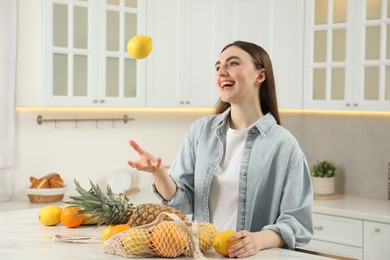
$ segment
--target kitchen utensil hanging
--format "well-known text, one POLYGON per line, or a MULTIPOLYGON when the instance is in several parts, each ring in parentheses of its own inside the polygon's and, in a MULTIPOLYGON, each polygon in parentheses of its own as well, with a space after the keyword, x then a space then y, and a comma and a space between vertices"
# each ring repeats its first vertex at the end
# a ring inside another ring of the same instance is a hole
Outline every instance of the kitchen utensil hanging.
POLYGON ((134 120, 134 118, 130 118, 126 115, 125 115, 121 118, 77 118, 73 119, 63 118, 44 119, 42 115, 38 115, 36 120, 39 126, 46 122, 54 122, 55 129, 56 128, 58 128, 57 122, 74 122, 75 126, 75 128, 78 128, 80 122, 84 121, 85 122, 95 122, 95 125, 97 129, 99 127, 98 122, 103 121, 112 121, 113 128, 114 127, 116 127, 116 122, 119 121, 123 121, 124 124, 127 124, 128 121, 134 120))

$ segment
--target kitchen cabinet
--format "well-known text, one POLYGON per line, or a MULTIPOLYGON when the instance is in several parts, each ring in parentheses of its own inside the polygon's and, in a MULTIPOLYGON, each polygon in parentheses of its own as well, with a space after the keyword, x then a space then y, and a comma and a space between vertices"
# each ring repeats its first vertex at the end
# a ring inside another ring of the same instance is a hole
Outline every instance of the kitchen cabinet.
POLYGON ((346 257, 349 257, 357 259, 363 259, 363 239, 362 220, 358 220, 349 218, 345 218, 321 214, 313 214, 314 238, 305 248, 315 251, 325 253, 346 257))
POLYGON ((226 45, 236 40, 250 41, 258 44, 264 48, 270 55, 274 65, 274 72, 276 76, 278 101, 281 108, 302 108, 302 83, 303 51, 302 47, 303 39, 303 21, 304 5, 302 1, 231 0, 165 0, 161 1, 148 1, 147 22, 148 33, 154 40, 154 49, 147 62, 147 107, 213 107, 218 99, 218 94, 214 82, 215 69, 214 65, 222 48, 226 45))
POLYGON ((368 260, 372 259, 379 260, 385 260, 389 259, 390 253, 389 240, 390 242, 390 224, 368 221, 364 221, 364 259, 368 260))
POLYGON ((344 196, 340 199, 332 200, 314 200, 313 207, 313 217, 314 237, 304 248, 313 251, 358 259, 369 260, 376 259, 374 260, 390 259, 390 250, 388 244, 390 240, 390 201, 349 196, 344 196))
POLYGON ((264 1, 243 0, 239 1, 235 0, 222 1, 214 0, 190 0, 186 1, 174 0, 165 0, 161 1, 149 1, 147 17, 148 17, 148 34, 153 38, 155 48, 148 61, 147 70, 147 107, 213 107, 218 99, 218 93, 214 83, 215 63, 219 53, 225 45, 238 39, 254 41, 262 45, 267 39, 267 34, 263 32, 267 29, 267 16, 258 15, 266 12, 268 4, 264 1), (265 22, 264 27, 257 25, 265 22))
POLYGON ((145 60, 133 60, 127 53, 127 41, 135 35, 145 33, 145 13, 146 5, 144 1, 90 1, 61 1, 45 0, 39 1, 41 11, 38 15, 30 14, 27 1, 22 0, 19 6, 19 35, 24 36, 30 23, 34 24, 33 30, 38 34, 28 39, 30 46, 19 44, 19 52, 36 51, 42 53, 42 60, 35 60, 33 66, 28 67, 30 54, 20 57, 21 65, 18 69, 18 74, 22 75, 29 70, 33 69, 42 75, 41 81, 21 82, 17 88, 17 106, 98 107, 145 107, 145 60), (42 24, 36 23, 34 18, 38 17, 42 24))
POLYGON ((390 26, 387 0, 380 0, 376 1, 364 0, 355 1, 351 0, 344 0, 340 1, 332 0, 327 1, 321 0, 306 0, 305 17, 305 46, 304 83, 304 109, 339 110, 358 110, 389 111, 390 107, 390 40, 388 36, 390 32, 390 26))
POLYGON ((237 40, 253 41, 265 48, 273 61, 279 108, 302 108, 303 21, 304 5, 300 0, 285 1, 247 0, 194 0, 182 1, 178 0, 118 1, 64 1, 42 0, 34 5, 30 1, 21 0, 19 4, 17 106, 106 107, 171 107, 175 108, 198 107, 214 107, 219 96, 214 83, 215 62, 221 49, 227 44, 237 40), (147 59, 134 61, 125 51, 127 39, 136 34, 149 34, 153 40, 154 49, 147 59), (128 6, 124 4, 136 2, 138 5, 128 6), (128 26, 136 23, 136 27, 128 26))

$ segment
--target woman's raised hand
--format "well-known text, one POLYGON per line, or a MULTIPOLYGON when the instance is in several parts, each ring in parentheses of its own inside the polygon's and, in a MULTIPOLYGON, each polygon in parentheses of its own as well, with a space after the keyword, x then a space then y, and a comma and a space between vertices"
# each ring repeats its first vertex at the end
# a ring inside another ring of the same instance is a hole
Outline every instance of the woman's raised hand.
POLYGON ((132 167, 137 169, 137 170, 149 172, 153 174, 158 172, 162 170, 160 169, 163 168, 162 161, 160 157, 155 157, 142 149, 134 140, 130 140, 129 144, 140 156, 139 160, 133 161, 128 161, 128 164, 132 167))

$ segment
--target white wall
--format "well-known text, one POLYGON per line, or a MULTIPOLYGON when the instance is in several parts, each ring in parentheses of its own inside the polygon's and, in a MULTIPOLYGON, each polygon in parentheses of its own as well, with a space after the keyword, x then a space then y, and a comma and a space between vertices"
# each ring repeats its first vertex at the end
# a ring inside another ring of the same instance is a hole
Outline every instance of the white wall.
MULTIPOLYGON (((63 177, 66 184, 73 188, 73 178, 80 181, 82 185, 89 187, 88 179, 97 182, 105 188, 105 177, 114 169, 128 167, 127 161, 137 159, 138 155, 128 144, 129 139, 135 139, 144 149, 157 156, 161 156, 166 165, 170 164, 185 133, 193 120, 204 115, 204 113, 160 112, 131 112, 126 111, 116 112, 48 112, 44 110, 27 110, 19 109, 17 113, 16 138, 16 166, 14 170, 14 193, 16 198, 25 198, 24 190, 30 183, 29 176, 41 177, 52 172, 59 172, 63 177), (120 118, 125 114, 136 119, 125 124, 119 120, 114 127, 112 122, 99 122, 97 128, 95 122, 79 122, 77 127, 73 122, 59 122, 56 129, 54 123, 48 122, 38 125, 35 118, 40 115, 46 118, 120 118)), ((151 179, 148 173, 142 173, 141 187, 149 186, 151 179)))
MULTIPOLYGON (((135 139, 148 151, 156 155, 161 156, 166 164, 170 164, 183 137, 191 123, 196 119, 207 114, 206 112, 107 112, 50 112, 38 109, 33 111, 27 110, 17 110, 16 141, 16 163, 14 178, 14 193, 17 198, 27 199, 23 189, 29 185, 29 176, 39 177, 54 171, 61 173, 67 185, 73 186, 73 178, 78 179, 83 185, 87 187, 89 179, 105 187, 105 177, 111 171, 117 168, 127 167, 127 161, 138 157, 128 144, 129 139, 135 139), (54 123, 47 122, 39 126, 36 122, 36 117, 40 114, 47 118, 71 118, 100 117, 105 118, 122 117, 124 113, 136 119, 125 124, 118 122, 114 128, 111 122, 102 122, 96 127, 94 122, 80 122, 77 129, 74 123, 58 123, 56 130, 54 123)), ((349 195, 383 199, 387 199, 387 172, 390 159, 390 116, 366 115, 346 115, 287 113, 281 113, 282 124, 296 136, 307 158, 310 165, 317 160, 327 159, 334 160, 339 168, 337 179, 337 192, 349 195)), ((142 177, 141 186, 146 187, 150 185, 151 179, 147 172, 142 177)))

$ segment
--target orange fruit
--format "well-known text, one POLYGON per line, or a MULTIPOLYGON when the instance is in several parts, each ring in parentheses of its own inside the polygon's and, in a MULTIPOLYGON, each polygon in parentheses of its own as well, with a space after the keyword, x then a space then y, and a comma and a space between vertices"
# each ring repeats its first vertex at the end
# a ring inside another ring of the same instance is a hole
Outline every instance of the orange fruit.
POLYGON ((225 230, 227 231, 218 232, 214 240, 213 246, 215 250, 215 251, 224 256, 228 256, 229 255, 228 250, 230 247, 240 241, 240 239, 232 242, 229 241, 229 238, 235 234, 236 232, 232 230, 225 230))
POLYGON ((61 213, 60 220, 61 218, 61 223, 67 227, 72 228, 80 226, 84 221, 85 220, 85 216, 81 215, 77 215, 75 214, 81 210, 81 208, 75 207, 65 206, 61 213))
POLYGON ((127 224, 119 224, 117 225, 107 225, 103 230, 101 235, 103 240, 106 240, 115 235, 126 230, 131 228, 131 226, 127 224))
POLYGON ((164 257, 175 257, 180 255, 184 253, 185 247, 187 243, 187 236, 185 232, 174 222, 170 221, 165 221, 167 222, 162 222, 155 227, 152 232, 152 237, 151 239, 153 248, 158 255, 164 257))

